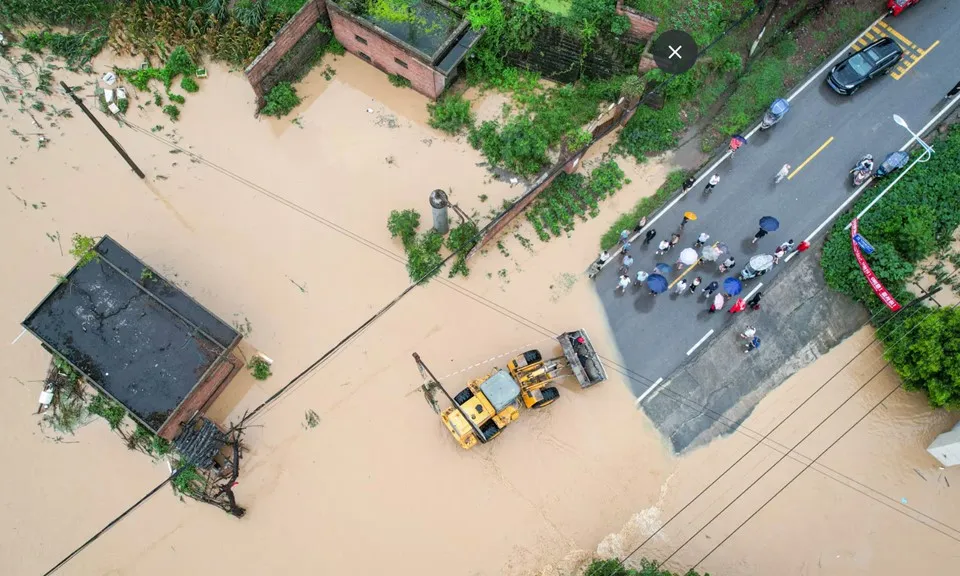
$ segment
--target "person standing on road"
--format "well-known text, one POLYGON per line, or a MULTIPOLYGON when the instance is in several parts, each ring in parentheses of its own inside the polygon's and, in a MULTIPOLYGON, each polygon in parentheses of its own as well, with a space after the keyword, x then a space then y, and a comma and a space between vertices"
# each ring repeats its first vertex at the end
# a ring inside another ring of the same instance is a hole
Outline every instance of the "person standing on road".
POLYGON ((738 298, 734 304, 728 311, 731 314, 733 314, 744 311, 747 306, 742 298, 738 298))
POLYGON ((686 213, 684 214, 681 222, 680 227, 681 230, 685 227, 686 223, 692 219, 696 219, 696 215, 694 213, 690 212, 691 213, 686 213))
POLYGON ((656 255, 662 255, 666 253, 671 247, 670 241, 665 240, 660 241, 656 255))
POLYGON ((646 225, 647 223, 647 217, 645 216, 641 218, 640 219, 637 224, 634 228, 634 233, 640 232, 646 225))
POLYGON ((645 271, 641 270, 637 272, 636 277, 636 281, 639 285, 645 282, 649 276, 649 275, 650 274, 645 271))
POLYGON ((690 289, 691 294, 694 294, 702 282, 702 278, 700 276, 696 276, 698 277, 694 278, 691 284, 690 289))
POLYGON ((621 244, 627 242, 630 234, 629 230, 625 229, 621 231, 619 240, 621 244))
POLYGON ((950 99, 957 95, 958 94, 960 94, 960 82, 959 82, 946 94, 945 99, 950 99))
POLYGON ((755 235, 751 243, 756 243, 757 241, 769 233, 761 227, 755 235))
POLYGON ((803 240, 797 247, 797 251, 799 252, 803 252, 810 248, 811 244, 807 240, 803 240))
POLYGON ((657 233, 655 229, 651 228, 645 233, 645 237, 643 241, 643 245, 645 246, 649 244, 656 235, 656 233, 657 233))
POLYGON ((681 295, 687 289, 688 285, 686 281, 681 279, 677 284, 675 290, 676 295, 681 295))
POLYGON ((791 166, 788 164, 784 164, 778 172, 775 178, 775 184, 779 183, 790 174, 791 166))
POLYGON ((629 254, 625 254, 622 260, 622 264, 619 271, 623 274, 627 273, 634 260, 629 254))
POLYGON ((699 233, 699 235, 694 245, 694 248, 700 249, 709 239, 711 237, 705 232, 699 233))
POLYGON ((713 281, 703 289, 703 293, 706 297, 710 297, 719 287, 719 283, 717 281, 713 281))
POLYGON ((618 289, 622 290, 624 294, 627 288, 632 283, 629 277, 625 275, 620 275, 618 285, 614 291, 618 289))
POLYGON ((628 240, 622 244, 622 253, 624 254, 628 253, 632 246, 632 243, 628 240))
POLYGON ((730 256, 720 264, 718 268, 721 273, 725 272, 732 269, 736 263, 734 256, 730 256))
POLYGON ((773 255, 773 264, 779 264, 780 260, 785 254, 785 249, 781 246, 776 249, 773 255))
POLYGON ((745 348, 744 353, 748 353, 755 349, 759 348, 761 344, 760 338, 757 336, 753 336, 747 344, 745 348))
POLYGON ((739 336, 743 339, 752 339, 755 335, 757 331, 755 327, 747 326, 743 332, 739 336))
POLYGON ((676 246, 679 242, 681 237, 679 233, 675 233, 671 235, 670 245, 671 247, 676 246))
POLYGON ((691 176, 686 179, 682 185, 682 193, 684 194, 688 192, 692 188, 696 182, 695 176, 691 176))
POLYGON ((595 264, 600 267, 601 267, 608 261, 610 257, 609 253, 604 249, 599 255, 598 259, 595 264))
POLYGON ((747 301, 747 305, 750 306, 752 310, 756 311, 760 309, 760 303, 762 296, 762 291, 758 291, 751 299, 747 301))
POLYGON ((704 190, 704 194, 708 194, 720 183, 720 178, 718 174, 713 174, 710 178, 704 190))

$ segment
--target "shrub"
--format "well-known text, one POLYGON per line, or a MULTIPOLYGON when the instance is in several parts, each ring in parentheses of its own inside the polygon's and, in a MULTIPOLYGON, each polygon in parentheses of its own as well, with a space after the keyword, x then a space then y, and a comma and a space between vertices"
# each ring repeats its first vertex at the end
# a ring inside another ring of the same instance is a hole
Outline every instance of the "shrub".
POLYGON ((290 113, 301 101, 292 85, 288 82, 281 82, 272 88, 265 98, 266 102, 265 106, 261 109, 261 113, 270 116, 274 116, 280 118, 290 113))
POLYGON ((181 104, 181 105, 185 103, 185 98, 181 95, 167 92, 167 96, 170 101, 177 104, 181 104))
POLYGON ((920 390, 926 392, 932 407, 960 408, 960 310, 952 306, 912 315, 896 331, 892 332, 888 340, 895 340, 885 352, 885 358, 891 362, 908 390, 920 390))
POLYGON ((640 199, 629 212, 622 214, 601 237, 600 244, 602 250, 607 250, 613 247, 618 243, 621 231, 625 229, 632 230, 641 217, 650 215, 664 203, 675 191, 679 190, 687 175, 683 170, 673 170, 667 177, 663 185, 651 196, 640 199))
POLYGON ((440 254, 440 250, 443 245, 443 237, 432 229, 420 235, 416 239, 407 249, 407 268, 410 279, 416 283, 426 282, 440 270, 444 259, 440 254))
POLYGON ((494 121, 485 121, 477 128, 471 131, 469 141, 474 148, 480 150, 492 165, 501 165, 508 170, 526 176, 534 175, 550 162, 547 153, 549 145, 548 136, 545 132, 543 125, 534 123, 529 117, 521 115, 511 120, 500 131, 494 121))
POLYGON ((198 92, 199 88, 198 84, 194 78, 188 76, 182 79, 180 85, 183 90, 189 93, 193 93, 198 92))
POLYGON ((451 134, 457 134, 466 127, 472 126, 474 118, 471 108, 471 103, 458 94, 451 94, 444 97, 436 103, 427 104, 430 115, 429 126, 451 134))
POLYGON ((168 115, 172 121, 176 122, 179 118, 180 112, 179 108, 173 104, 169 104, 164 106, 162 110, 164 114, 168 115))
POLYGON ((657 154, 675 147, 679 141, 678 136, 684 125, 680 117, 680 104, 670 102, 666 104, 660 111, 641 105, 620 132, 617 143, 614 148, 617 153, 627 154, 634 157, 638 162, 644 162, 647 156, 657 154))
POLYGON ((619 36, 623 35, 631 29, 631 24, 629 19, 623 15, 615 14, 611 20, 611 31, 614 35, 619 36))
POLYGON ((111 430, 116 430, 121 424, 126 416, 126 411, 123 406, 102 394, 98 394, 92 399, 87 407, 88 412, 101 417, 106 420, 111 430))
POLYGON ((326 51, 330 53, 335 55, 340 56, 344 55, 346 51, 344 46, 335 38, 332 38, 329 42, 326 47, 326 51))
POLYGON ((272 375, 271 366, 266 360, 259 356, 253 356, 247 366, 254 378, 258 380, 265 380, 272 375))
POLYGON ((279 14, 288 18, 298 12, 306 2, 306 0, 266 0, 266 12, 272 14, 279 14))
POLYGON ((410 209, 401 211, 394 210, 389 214, 387 226, 392 238, 400 237, 402 243, 405 248, 413 244, 420 224, 420 214, 415 210, 410 209))
MULTIPOLYGON (((640 558, 640 571, 624 567, 617 559, 599 560, 595 560, 589 565, 584 573, 584 576, 679 576, 678 574, 662 568, 654 561, 649 560, 645 558, 640 558)), ((700 576, 699 572, 690 569, 681 576, 700 576)))
POLYGON ((465 278, 469 276, 469 269, 466 264, 466 259, 469 252, 476 244, 479 238, 479 231, 475 223, 471 221, 465 221, 450 231, 446 243, 448 249, 457 255, 456 261, 451 268, 448 274, 449 277, 453 277, 458 274, 462 274, 465 278))
POLYGON ((68 252, 77 260, 77 267, 81 267, 95 258, 97 254, 94 249, 96 243, 96 239, 89 236, 85 236, 75 233, 71 239, 71 247, 68 252))
POLYGON ((411 87, 411 82, 406 78, 400 75, 396 74, 388 74, 389 81, 393 86, 401 88, 407 88, 411 87))

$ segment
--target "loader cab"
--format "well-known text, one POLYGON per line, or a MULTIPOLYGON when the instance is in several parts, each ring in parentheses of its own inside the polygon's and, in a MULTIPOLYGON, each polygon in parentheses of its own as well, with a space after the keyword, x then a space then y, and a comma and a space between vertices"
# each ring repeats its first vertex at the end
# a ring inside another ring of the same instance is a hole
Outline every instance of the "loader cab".
POLYGON ((462 447, 468 449, 479 443, 484 443, 494 438, 508 425, 519 417, 518 398, 520 394, 520 388, 507 371, 498 369, 486 377, 470 382, 467 387, 454 397, 455 406, 447 409, 441 415, 444 424, 462 447))

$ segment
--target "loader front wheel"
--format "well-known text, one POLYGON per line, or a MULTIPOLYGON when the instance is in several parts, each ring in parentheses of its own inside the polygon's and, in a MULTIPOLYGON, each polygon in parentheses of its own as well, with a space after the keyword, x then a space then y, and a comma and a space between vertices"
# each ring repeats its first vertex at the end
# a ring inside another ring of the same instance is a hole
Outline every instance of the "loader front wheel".
POLYGON ((559 390, 555 387, 547 387, 542 390, 542 399, 533 405, 532 408, 542 408, 556 401, 559 396, 559 390))
POLYGON ((473 397, 473 393, 469 387, 463 390, 457 394, 454 398, 454 402, 458 405, 462 405, 468 401, 473 397))

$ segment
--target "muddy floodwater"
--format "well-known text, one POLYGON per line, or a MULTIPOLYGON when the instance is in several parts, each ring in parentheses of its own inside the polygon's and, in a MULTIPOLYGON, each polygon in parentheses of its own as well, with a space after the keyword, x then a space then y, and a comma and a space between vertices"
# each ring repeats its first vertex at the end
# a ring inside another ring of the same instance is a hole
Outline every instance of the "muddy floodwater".
MULTIPOLYGON (((639 554, 664 560, 800 439, 866 380, 867 386, 707 528, 669 559, 677 571, 692 566, 756 510, 761 510, 699 565, 714 574, 949 574, 960 561, 960 471, 940 469, 924 448, 957 417, 929 410, 921 396, 897 390, 767 505, 762 504, 897 384, 866 329, 786 382, 764 400, 739 431, 678 459, 635 404, 599 304, 583 272, 596 251, 599 237, 617 215, 657 188, 670 168, 669 156, 640 166, 620 160, 631 182, 569 236, 541 244, 525 222, 472 262, 469 279, 447 280, 445 274, 417 289, 255 418, 245 438, 249 448, 235 493, 248 514, 241 521, 192 500, 182 502, 166 487, 59 571, 71 575, 263 574, 573 574, 595 555, 622 556, 634 549, 853 357, 861 354, 799 411, 644 546, 639 554), (585 328, 606 362, 610 380, 587 390, 562 380, 560 401, 541 411, 528 411, 495 441, 467 452, 459 448, 417 390, 422 381, 410 354, 417 351, 451 392, 530 347, 557 356, 553 333, 585 328), (316 427, 305 424, 308 409, 320 416, 316 427)), ((128 111, 129 127, 95 112, 148 176, 139 181, 82 114, 39 128, 11 102, 2 106, 0 228, 7 246, 0 318, 8 338, 0 348, 5 383, 0 390, 0 452, 6 473, 0 475, 0 574, 42 574, 168 475, 168 465, 127 449, 100 419, 61 439, 38 426, 37 401, 49 357, 30 334, 18 338, 19 324, 70 266, 69 239, 73 233, 111 236, 224 320, 248 332, 240 352, 260 351, 273 359, 273 377, 261 383, 241 372, 209 413, 223 423, 233 422, 281 387, 408 286, 401 248, 384 227, 390 209, 418 208, 429 226, 428 192, 439 187, 480 219, 523 190, 493 178, 464 137, 452 138, 426 127, 425 100, 413 91, 392 87, 381 73, 350 55, 327 62, 337 73, 328 79, 315 69, 299 87, 305 102, 286 119, 254 118, 253 92, 241 75, 214 64, 175 125, 140 95, 128 111), (51 140, 42 150, 31 135, 41 131, 51 140)), ((111 63, 102 55, 93 66, 101 75, 111 63)), ((62 95, 53 95, 57 107, 71 106, 62 95)))

